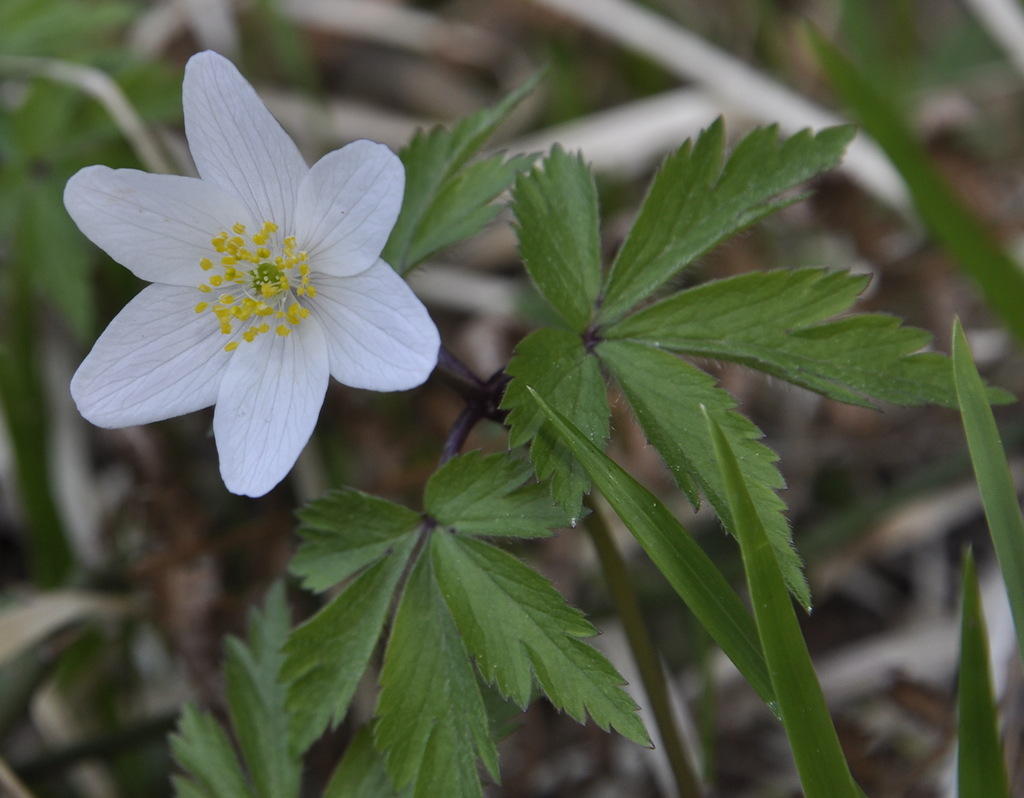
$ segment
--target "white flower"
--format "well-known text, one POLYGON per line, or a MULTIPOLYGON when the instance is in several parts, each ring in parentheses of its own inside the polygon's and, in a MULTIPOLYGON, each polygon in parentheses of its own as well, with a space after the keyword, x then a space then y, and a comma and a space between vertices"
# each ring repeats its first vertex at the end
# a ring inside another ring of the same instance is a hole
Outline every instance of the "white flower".
POLYGON ((215 405, 213 425, 224 483, 232 493, 261 496, 285 477, 312 434, 331 376, 348 386, 383 391, 410 389, 424 382, 436 364, 440 337, 424 306, 392 268, 379 257, 397 217, 405 184, 401 161, 385 145, 359 140, 328 154, 309 169, 294 144, 232 64, 213 52, 193 55, 186 67, 182 94, 186 132, 201 179, 95 166, 80 170, 67 184, 63 201, 82 233, 149 284, 112 320, 74 376, 70 388, 82 416, 100 427, 120 427, 153 422, 215 405))

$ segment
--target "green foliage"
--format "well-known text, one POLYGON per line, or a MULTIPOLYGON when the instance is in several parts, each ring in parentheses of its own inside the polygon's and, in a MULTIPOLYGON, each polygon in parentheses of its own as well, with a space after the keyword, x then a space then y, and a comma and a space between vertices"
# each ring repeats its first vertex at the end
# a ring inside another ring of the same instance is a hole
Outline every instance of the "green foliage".
POLYGON ((426 512, 443 527, 457 528, 464 534, 529 538, 550 536, 552 528, 567 525, 568 518, 552 501, 547 486, 538 483, 524 484, 533 477, 533 470, 528 462, 501 454, 485 456, 477 452, 470 452, 450 460, 430 478, 425 488, 424 501, 426 512))
POLYGON ((703 551, 659 500, 593 444, 562 414, 556 410, 537 393, 533 393, 534 399, 551 424, 552 429, 566 444, 651 559, 715 641, 766 703, 773 703, 772 690, 754 625, 745 607, 729 584, 703 551))
POLYGON ((1011 795, 1000 741, 998 708, 993 689, 986 626, 973 557, 968 550, 963 565, 963 590, 961 608, 961 653, 957 695, 958 699, 958 734, 957 771, 959 796, 984 796, 994 798, 1007 798, 1011 795))
POLYGON ((414 542, 413 535, 394 543, 393 550, 357 577, 324 608, 293 631, 284 649, 286 658, 280 675, 289 685, 288 708, 291 713, 293 737, 302 749, 309 746, 328 725, 336 725, 344 718, 355 689, 367 666, 378 641, 400 577, 405 567, 414 542))
POLYGON ((290 622, 283 586, 278 584, 268 592, 263 611, 251 615, 247 643, 229 638, 226 672, 228 707, 234 733, 239 743, 244 769, 225 731, 212 715, 188 706, 184 710, 177 733, 170 738, 174 757, 186 775, 173 778, 176 792, 180 798, 298 798, 300 777, 300 748, 292 744, 289 734, 289 717, 285 707, 285 689, 278 677, 281 661, 281 647, 288 633, 290 622))
POLYGON ((507 420, 510 429, 509 444, 512 448, 530 442, 530 456, 541 479, 550 479, 553 498, 573 518, 579 517, 582 506, 582 494, 590 487, 586 473, 572 455, 552 432, 544 427, 544 417, 530 396, 527 387, 532 388, 557 407, 593 442, 603 446, 609 435, 609 411, 606 389, 597 358, 589 353, 578 335, 565 330, 548 328, 533 332, 519 344, 507 371, 513 378, 502 401, 502 407, 510 411, 507 420))
POLYGON ((691 145, 689 141, 667 159, 655 177, 634 224, 611 268, 600 310, 602 320, 612 321, 663 286, 665 282, 702 254, 730 236, 776 210, 799 200, 799 194, 778 198, 781 193, 837 165, 855 130, 850 126, 830 128, 813 135, 806 130, 780 142, 777 126, 757 129, 744 137, 724 164, 724 125, 719 119, 691 145))
POLYGON ((131 3, 106 0, 99 2, 82 2, 78 0, 5 0, 0 5, 0 52, 9 55, 44 56, 58 56, 64 58, 82 58, 103 42, 110 39, 117 29, 127 23, 136 12, 131 3))
POLYGON ((584 722, 588 712, 597 724, 606 730, 611 726, 640 744, 650 744, 645 728, 636 715, 636 705, 622 690, 623 679, 599 652, 577 639, 597 634, 580 612, 566 604, 549 582, 509 554, 483 542, 446 533, 437 533, 432 537, 431 550, 438 582, 466 647, 475 660, 484 679, 496 685, 502 694, 524 708, 533 694, 533 679, 537 680, 550 701, 578 721, 584 722))
POLYGON ((736 527, 758 632, 771 680, 778 711, 788 736, 804 793, 809 798, 863 798, 863 794, 853 781, 796 617, 772 544, 760 519, 758 509, 737 459, 724 432, 709 414, 705 417, 736 527))
POLYGON ((290 631, 291 621, 283 585, 278 582, 267 595, 263 612, 255 612, 250 620, 248 645, 233 637, 227 640, 228 658, 225 670, 227 686, 226 693, 233 728, 249 772, 256 798, 287 798, 298 796, 300 779, 299 762, 301 750, 292 744, 288 716, 285 707, 286 689, 278 679, 283 659, 281 648, 290 631))
POLYGON ((872 398, 908 405, 932 403, 955 405, 949 360, 940 354, 919 352, 931 339, 923 330, 901 326, 897 318, 878 314, 861 314, 828 322, 830 318, 849 310, 865 286, 868 278, 816 269, 751 273, 704 284, 676 294, 630 316, 602 331, 606 339, 637 339, 649 345, 680 353, 737 362, 846 403, 873 406, 872 398))
POLYGON ((420 514, 399 505, 352 489, 344 489, 333 492, 309 505, 298 513, 301 523, 298 532, 305 542, 291 560, 290 571, 302 578, 305 588, 315 591, 323 591, 344 580, 386 555, 419 527, 422 521, 420 514))
POLYGON ((1014 622, 1020 659, 1024 664, 1024 524, 1013 479, 983 384, 974 364, 962 327, 958 319, 954 324, 952 351, 956 390, 971 459, 1000 568, 1006 587, 1014 622))
MULTIPOLYGON (((761 432, 750 420, 735 411, 736 403, 731 395, 715 387, 712 378, 692 365, 669 353, 631 341, 606 341, 598 346, 599 354, 619 383, 648 438, 661 454, 685 491, 691 479, 698 485, 715 509, 726 528, 735 534, 734 521, 713 456, 711 442, 702 414, 702 407, 719 422, 733 444, 742 454, 742 468, 755 496, 759 514, 769 533, 783 572, 795 595, 804 607, 810 606, 809 590, 803 577, 800 559, 790 541, 790 530, 783 513, 785 505, 775 492, 785 484, 775 465, 778 455, 760 442, 761 432)), ((699 498, 692 491, 689 498, 696 504, 699 498)))
POLYGON ((492 201, 510 186, 518 173, 529 166, 534 156, 517 156, 507 160, 501 155, 495 155, 472 163, 468 163, 499 126, 536 85, 539 75, 509 94, 493 108, 481 111, 460 121, 451 131, 437 126, 428 132, 420 131, 400 154, 406 169, 406 190, 400 215, 382 256, 400 274, 406 274, 426 258, 447 246, 473 235, 496 216, 501 208, 492 201))
POLYGON ((543 163, 543 169, 535 167, 530 173, 520 175, 516 182, 512 208, 519 222, 517 228, 520 252, 526 269, 544 297, 561 315, 572 330, 581 333, 587 329, 593 315, 601 284, 602 272, 597 193, 593 175, 580 155, 567 155, 557 144, 543 163))
POLYGON ((324 793, 323 798, 411 798, 413 790, 409 787, 399 792, 395 790, 387 773, 383 757, 377 752, 373 745, 373 734, 370 726, 364 726, 355 736, 346 749, 343 759, 335 771, 324 793))
POLYGON ((381 692, 377 710, 376 745, 385 753, 389 775, 398 789, 411 785, 414 798, 433 798, 444 795, 453 798, 480 798, 482 792, 476 765, 479 756, 494 779, 498 778, 497 752, 490 735, 488 719, 478 683, 462 639, 454 623, 433 574, 430 557, 422 556, 417 562, 403 593, 390 636, 381 677, 381 692))

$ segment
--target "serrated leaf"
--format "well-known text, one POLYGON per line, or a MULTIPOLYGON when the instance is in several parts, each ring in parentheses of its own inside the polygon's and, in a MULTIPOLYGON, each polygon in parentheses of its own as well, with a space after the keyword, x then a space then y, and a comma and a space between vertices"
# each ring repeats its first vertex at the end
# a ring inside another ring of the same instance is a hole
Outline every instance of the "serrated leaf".
POLYGON ((298 513, 301 524, 298 531, 304 542, 290 562, 290 571, 303 579, 303 585, 309 590, 322 591, 348 578, 363 568, 388 554, 394 546, 418 527, 423 520, 417 512, 382 499, 350 488, 332 492, 308 505, 298 513))
POLYGON ((278 583, 268 592, 262 612, 252 612, 247 645, 235 637, 227 640, 228 657, 225 672, 227 681, 226 694, 233 728, 244 758, 257 798, 288 798, 298 795, 301 775, 300 764, 301 751, 290 742, 289 717, 285 704, 287 691, 279 676, 284 657, 281 650, 291 627, 283 583, 278 583))
POLYGON ((494 107, 480 111, 460 121, 451 131, 437 127, 428 132, 420 131, 400 154, 406 169, 406 186, 402 209, 382 256, 400 274, 405 274, 423 260, 443 247, 474 234, 500 210, 490 203, 512 184, 516 174, 532 162, 532 156, 521 156, 505 161, 501 155, 491 157, 464 169, 465 165, 538 82, 538 75, 507 95, 494 107))
POLYGON ((804 130, 780 142, 777 126, 753 130, 739 143, 723 167, 724 127, 720 119, 700 135, 693 145, 688 142, 666 160, 655 177, 634 224, 610 271, 600 317, 611 322, 656 291, 687 265, 725 239, 776 210, 800 199, 799 195, 779 198, 779 194, 837 165, 855 130, 850 126, 825 129, 816 134, 804 130))
POLYGON ((553 504, 547 486, 540 484, 524 484, 533 477, 533 468, 524 460, 500 453, 485 456, 477 452, 471 452, 451 459, 428 480, 424 495, 425 511, 443 527, 457 527, 462 533, 491 536, 541 537, 550 535, 552 528, 568 525, 568 519, 563 511, 553 504))
POLYGON ((171 739, 171 748, 178 763, 187 774, 174 780, 177 795, 182 798, 291 798, 298 795, 300 779, 300 751, 289 741, 289 717, 285 707, 285 689, 278 676, 282 659, 281 648, 291 626, 283 585, 278 583, 268 592, 262 612, 255 611, 251 614, 247 642, 232 637, 227 640, 226 694, 232 727, 246 765, 245 772, 226 732, 213 716, 188 705, 183 712, 178 731, 171 739))
POLYGON ((346 749, 342 760, 333 775, 324 793, 322 798, 411 798, 413 792, 409 788, 399 791, 395 790, 387 773, 383 756, 374 748, 372 732, 370 726, 363 726, 355 736, 346 749))
POLYGON ((532 394, 554 429, 580 461, 610 504, 678 594, 748 682, 770 706, 773 701, 773 693, 753 621, 738 596, 712 561, 660 501, 592 443, 561 414, 536 394, 532 394))
POLYGON ((574 331, 582 333, 587 327, 594 313, 602 276, 601 251, 597 192, 593 174, 579 154, 569 156, 557 144, 543 163, 516 179, 512 207, 515 214, 520 253, 529 274, 541 293, 574 331))
POLYGON ((702 417, 707 427, 734 522, 761 644, 769 671, 779 713, 788 738, 806 798, 864 798, 851 775, 801 631, 773 545, 762 523, 755 500, 725 431, 705 412, 702 417))
POLYGON ((868 313, 827 322, 851 307, 865 286, 868 278, 813 268, 750 273, 711 282, 676 294, 630 316, 602 331, 605 338, 637 339, 669 351, 738 362, 843 402, 872 407, 871 398, 909 405, 936 403, 950 406, 955 404, 950 360, 939 354, 918 352, 930 342, 930 335, 922 330, 902 326, 896 317, 868 313))
POLYGON ((375 734, 377 747, 384 752, 392 781, 399 790, 411 785, 414 798, 481 798, 482 790, 477 769, 477 758, 481 759, 494 779, 498 777, 497 750, 490 736, 488 718, 468 654, 437 585, 429 556, 421 556, 412 571, 399 605, 385 655, 375 734))
POLYGON ((500 406, 510 411, 507 420, 510 427, 509 446, 514 447, 530 443, 530 455, 540 479, 551 479, 551 491, 555 501, 573 518, 578 518, 582 507, 582 496, 589 486, 589 480, 584 471, 557 437, 544 427, 544 416, 526 389, 531 386, 547 401, 556 406, 593 442, 603 446, 609 435, 609 411, 606 389, 598 360, 588 352, 579 336, 566 330, 547 328, 533 332, 517 345, 515 355, 506 370, 513 377, 500 406))
POLYGON ((212 715, 200 711, 191 705, 186 705, 179 720, 178 731, 170 736, 170 747, 175 760, 187 775, 175 777, 174 782, 177 796, 209 798, 254 798, 243 773, 233 747, 224 729, 212 715))
POLYGON ((716 387, 710 376, 672 354, 631 341, 603 341, 597 348, 598 354, 619 383, 648 438, 661 454, 672 473, 692 479, 706 496, 727 529, 734 532, 734 523, 719 472, 714 460, 712 443, 700 409, 702 405, 722 428, 740 455, 745 477, 754 495, 760 518, 768 531, 782 570, 793 593, 806 609, 810 606, 809 590, 803 576, 800 559, 792 545, 789 526, 783 514, 785 505, 775 492, 785 486, 783 479, 775 466, 778 456, 760 442, 762 434, 750 420, 735 411, 736 401, 732 396, 716 387))
POLYGON ((645 729, 636 712, 636 705, 622 689, 624 680, 603 656, 580 639, 598 633, 579 611, 568 605, 548 581, 513 556, 480 540, 439 532, 431 538, 431 551, 437 578, 457 626, 484 679, 523 708, 531 698, 534 678, 554 705, 582 723, 588 713, 603 730, 613 725, 620 733, 644 746, 651 744, 645 729))
POLYGON ((292 715, 292 734, 300 750, 304 750, 330 724, 336 725, 344 718, 353 694, 380 636, 397 585, 416 538, 410 535, 395 544, 392 553, 371 567, 354 580, 321 611, 293 631, 284 649, 286 658, 280 675, 289 685, 287 705, 292 715))

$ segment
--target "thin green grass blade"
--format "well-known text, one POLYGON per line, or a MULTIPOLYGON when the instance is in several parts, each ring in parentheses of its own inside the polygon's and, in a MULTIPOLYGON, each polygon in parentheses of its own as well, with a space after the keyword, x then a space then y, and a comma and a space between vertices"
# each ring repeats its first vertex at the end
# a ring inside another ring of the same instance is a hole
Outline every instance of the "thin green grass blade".
POLYGON ((567 446, 652 560, 704 627, 766 703, 773 705, 772 688, 753 621, 737 595, 714 564, 681 525, 655 497, 606 455, 562 415, 529 389, 558 436, 567 446))
POLYGON ((706 414, 740 544, 758 631, 776 698, 776 705, 786 731, 806 798, 859 798, 863 795, 854 782, 845 759, 797 620, 790 595, 766 532, 751 498, 738 463, 726 437, 717 423, 706 414))
POLYGON ((973 555, 968 551, 964 559, 961 631, 961 654, 958 690, 958 795, 964 798, 971 796, 985 796, 989 798, 1009 798, 1010 792, 1000 741, 998 711, 993 694, 986 626, 980 599, 973 555))
POLYGON ((955 384, 971 458, 997 557, 1005 583, 1014 620, 1020 658, 1024 664, 1024 525, 1016 492, 1001 441, 982 381, 973 362, 963 330, 958 319, 954 326, 952 353, 955 384))
POLYGON ((952 190, 936 169, 896 108, 834 45, 812 32, 812 40, 819 59, 839 95, 851 109, 857 120, 885 151, 906 182, 918 212, 934 237, 960 264, 975 281, 988 303, 999 315, 1018 340, 1024 342, 1024 274, 952 190))

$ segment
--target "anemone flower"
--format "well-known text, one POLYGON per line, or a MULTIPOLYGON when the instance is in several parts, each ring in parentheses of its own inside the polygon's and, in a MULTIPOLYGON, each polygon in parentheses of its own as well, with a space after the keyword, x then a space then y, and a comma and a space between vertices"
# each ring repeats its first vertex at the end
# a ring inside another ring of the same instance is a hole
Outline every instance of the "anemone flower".
POLYGON ((347 386, 380 391, 405 390, 423 383, 436 364, 440 337, 423 304, 380 255, 397 218, 404 190, 404 169, 399 159, 383 144, 359 140, 326 155, 309 168, 292 141, 234 66, 213 51, 193 55, 185 69, 183 101, 186 134, 200 179, 96 166, 84 168, 67 182, 64 204, 83 234, 148 284, 111 322, 72 378, 71 392, 83 417, 100 427, 122 427, 153 422, 215 405, 213 425, 223 480, 230 491, 252 497, 265 494, 285 477, 312 434, 331 376, 347 386))

